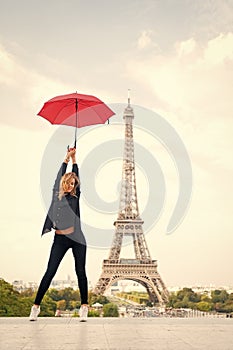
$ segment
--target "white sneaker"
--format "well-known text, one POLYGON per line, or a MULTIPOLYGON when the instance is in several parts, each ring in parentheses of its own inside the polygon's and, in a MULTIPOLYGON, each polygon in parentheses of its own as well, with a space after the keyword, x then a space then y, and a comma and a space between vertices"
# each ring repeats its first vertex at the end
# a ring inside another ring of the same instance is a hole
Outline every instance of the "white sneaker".
POLYGON ((31 312, 29 318, 30 321, 36 321, 37 319, 38 314, 39 316, 40 311, 40 307, 41 306, 37 307, 33 305, 31 309, 31 312))
POLYGON ((80 309, 79 310, 80 322, 85 322, 87 321, 88 311, 88 306, 84 305, 81 305, 80 309))

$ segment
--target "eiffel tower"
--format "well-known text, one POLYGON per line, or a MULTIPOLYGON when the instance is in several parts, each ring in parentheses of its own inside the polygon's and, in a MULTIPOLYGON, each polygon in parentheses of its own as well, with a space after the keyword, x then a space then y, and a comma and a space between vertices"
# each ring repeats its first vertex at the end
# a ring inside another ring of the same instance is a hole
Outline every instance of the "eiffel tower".
POLYGON ((115 227, 115 233, 108 259, 103 260, 102 272, 93 292, 96 294, 103 294, 111 285, 120 280, 132 280, 140 284, 146 288, 149 298, 152 303, 158 303, 163 306, 168 300, 169 293, 157 270, 157 261, 151 258, 142 227, 144 222, 140 217, 137 198, 136 181, 134 155, 133 126, 134 113, 130 103, 130 99, 128 96, 128 105, 125 109, 123 117, 125 121, 125 139, 121 189, 120 198, 120 205, 117 219, 114 223, 115 227), (123 236, 131 236, 133 241, 135 259, 124 259, 120 258, 123 236))

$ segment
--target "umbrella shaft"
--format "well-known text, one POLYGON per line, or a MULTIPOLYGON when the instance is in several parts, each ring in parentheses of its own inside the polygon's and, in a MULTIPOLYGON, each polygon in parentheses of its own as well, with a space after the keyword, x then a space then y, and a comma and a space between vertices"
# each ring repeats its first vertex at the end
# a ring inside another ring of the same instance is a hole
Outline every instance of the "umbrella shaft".
POLYGON ((78 101, 77 98, 75 104, 76 116, 76 120, 75 133, 75 137, 74 148, 76 148, 77 134, 78 120, 78 101))

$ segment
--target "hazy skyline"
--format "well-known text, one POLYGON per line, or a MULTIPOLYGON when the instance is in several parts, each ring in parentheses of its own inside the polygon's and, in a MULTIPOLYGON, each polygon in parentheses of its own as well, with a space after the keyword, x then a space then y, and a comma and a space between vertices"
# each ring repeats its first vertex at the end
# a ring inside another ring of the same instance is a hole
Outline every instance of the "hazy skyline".
MULTIPOLYGON (((2 168, 1 177, 2 188, 1 217, 1 277, 11 282, 16 279, 39 282, 47 264, 53 233, 41 238, 40 234, 46 210, 41 191, 41 171, 48 147, 58 129, 36 115, 45 101, 57 95, 76 91, 95 95, 111 106, 118 107, 118 118, 122 115, 127 101, 127 89, 131 88, 131 101, 135 110, 134 141, 151 152, 163 171, 166 184, 166 200, 163 211, 151 231, 146 233, 146 238, 152 258, 158 259, 158 270, 167 285, 213 284, 218 285, 233 285, 233 276, 231 271, 233 238, 232 221, 233 165, 232 156, 233 106, 232 102, 233 60, 233 0, 194 1, 184 0, 165 1, 145 0, 92 3, 88 1, 0 1, 0 85, 1 107, 0 127, 2 168), (176 169, 164 145, 153 135, 137 127, 143 124, 143 108, 156 113, 166 120, 176 131, 185 146, 191 161, 193 174, 192 198, 185 219, 170 236, 165 233, 179 191, 176 169)), ((113 236, 119 196, 119 182, 121 178, 122 150, 119 150, 119 159, 104 165, 93 173, 82 171, 82 167, 90 152, 106 141, 125 139, 123 125, 110 124, 107 131, 106 126, 78 131, 83 135, 78 144, 78 158, 82 180, 82 197, 81 208, 82 220, 86 223, 109 229, 109 234, 113 236), (84 199, 89 189, 84 184, 89 178, 93 178, 100 197, 107 203, 116 202, 115 212, 107 213, 100 212, 84 199)), ((107 258, 109 250, 89 247, 87 254, 87 277, 94 284, 99 277, 103 259, 107 258)), ((145 209, 150 189, 145 172, 139 166, 136 170, 138 195, 140 213, 145 209)), ((74 279, 75 275, 72 257, 69 252, 60 266, 55 279, 63 279, 68 274, 74 279)), ((48 186, 57 170, 48 165, 48 186)), ((55 157, 63 160, 63 152, 60 147, 55 157)), ((122 252, 127 254, 131 247, 125 247, 122 252)))

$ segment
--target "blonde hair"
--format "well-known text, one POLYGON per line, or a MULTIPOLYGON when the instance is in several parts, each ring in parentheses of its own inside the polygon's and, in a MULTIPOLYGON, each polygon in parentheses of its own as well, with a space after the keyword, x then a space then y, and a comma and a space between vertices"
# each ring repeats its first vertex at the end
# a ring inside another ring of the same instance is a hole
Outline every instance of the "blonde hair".
POLYGON ((75 182, 75 185, 71 192, 70 193, 71 195, 76 196, 76 187, 80 185, 80 181, 76 174, 74 172, 70 172, 65 174, 61 177, 59 191, 58 197, 60 201, 64 195, 65 195, 66 190, 65 192, 65 188, 74 178, 75 182))

